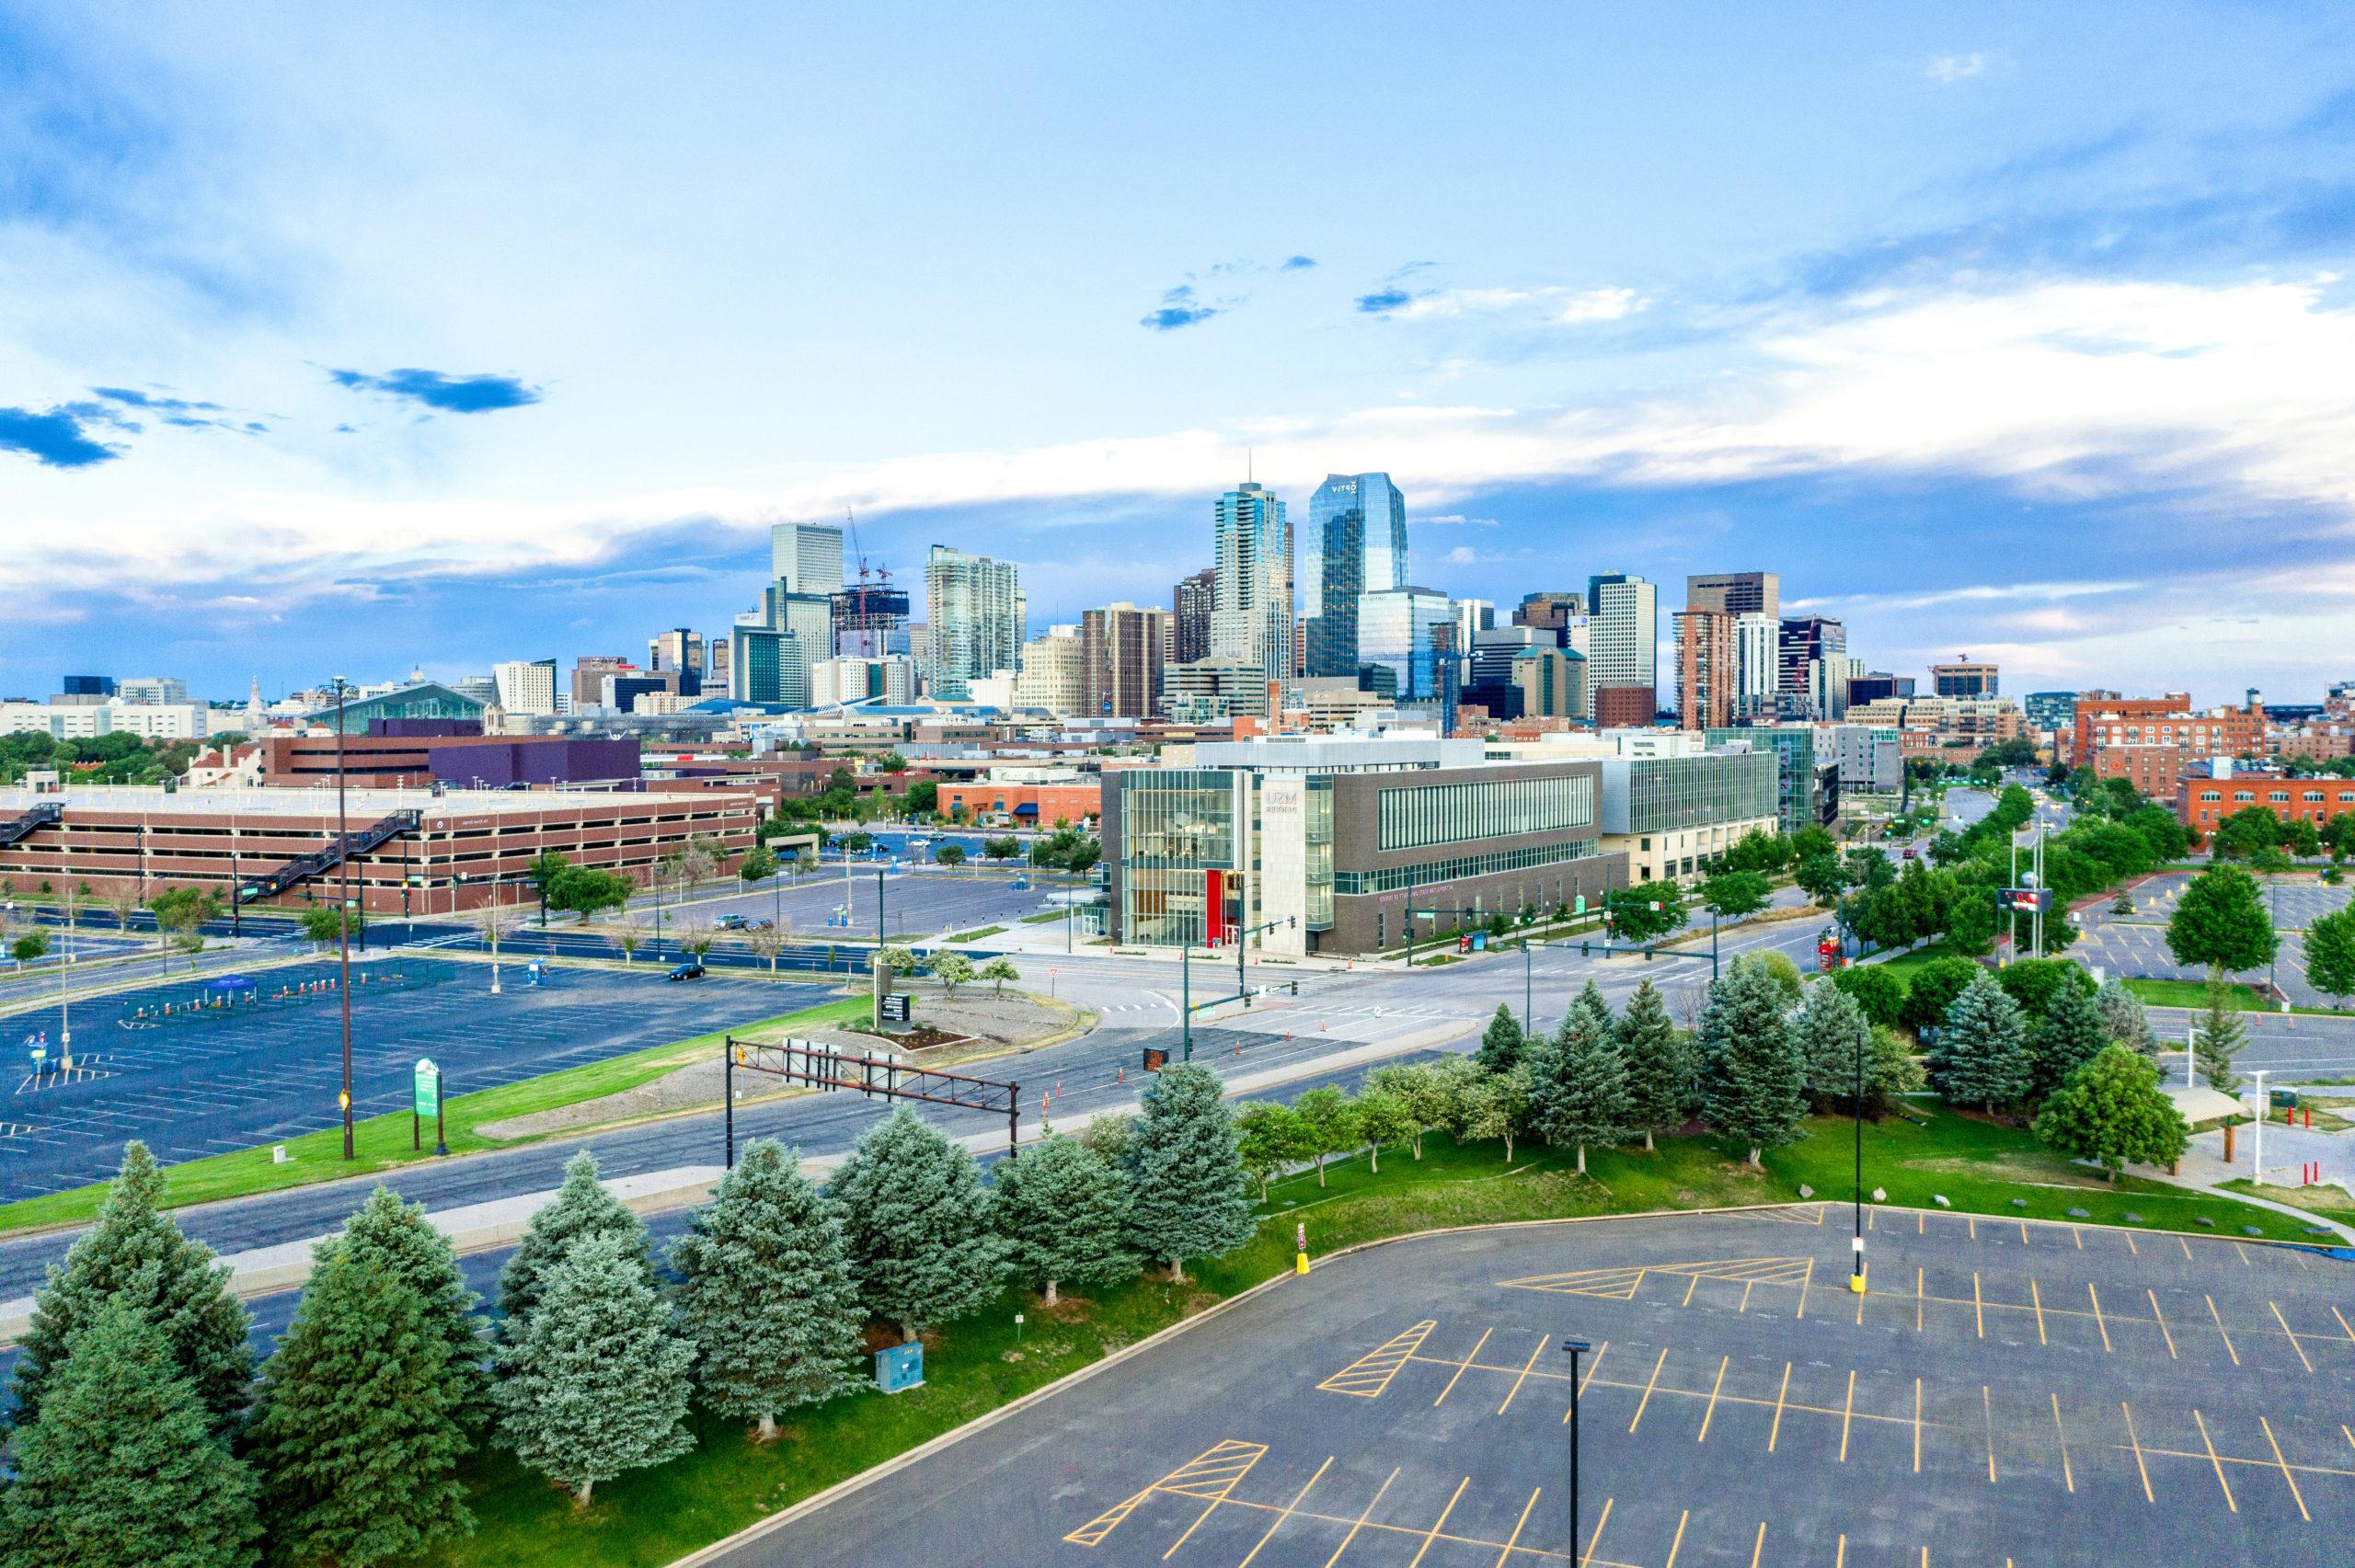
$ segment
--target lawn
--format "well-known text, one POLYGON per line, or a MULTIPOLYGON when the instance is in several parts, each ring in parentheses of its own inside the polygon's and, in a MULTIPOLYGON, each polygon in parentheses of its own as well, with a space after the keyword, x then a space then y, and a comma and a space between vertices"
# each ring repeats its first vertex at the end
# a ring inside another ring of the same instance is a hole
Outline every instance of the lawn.
MULTIPOLYGON (((358 1121, 354 1129, 354 1161, 342 1161, 340 1128, 329 1127, 285 1141, 289 1161, 273 1164, 269 1147, 226 1152, 165 1167, 167 1206, 178 1207, 360 1175, 433 1157, 433 1128, 423 1127, 423 1150, 411 1150, 412 1118, 395 1113, 358 1121)), ((448 1099, 444 1106, 445 1139, 453 1154, 511 1147, 533 1139, 488 1138, 476 1129, 483 1125, 591 1100, 638 1086, 716 1051, 729 1032, 724 1030, 448 1099)), ((0 1231, 84 1220, 95 1214, 106 1187, 91 1185, 0 1206, 0 1231)), ((863 1016, 870 1004, 863 998, 825 1003, 736 1029, 739 1036, 863 1016)))
POLYGON ((1962 956, 1954 952, 1941 940, 1876 962, 1875 967, 1880 967, 1909 985, 1913 973, 1931 963, 1943 958, 1962 956))
POLYGON ((2269 1185, 2259 1187, 2246 1178, 2233 1178, 2221 1185, 2232 1190, 2249 1194, 2307 1210, 2349 1225, 2355 1225, 2355 1196, 2341 1185, 2318 1185, 2295 1187, 2269 1185))
MULTIPOLYGON (((2205 1009, 2208 1001, 2206 981, 2187 979, 2127 978, 2121 980, 2126 989, 2149 1005, 2188 1009, 2205 1009)), ((2239 1012, 2270 1012, 2270 1004, 2251 986, 2235 982, 2224 988, 2239 1012)))
MULTIPOLYGON (((1419 1162, 1404 1149, 1384 1150, 1378 1173, 1362 1156, 1329 1162, 1325 1185, 1310 1172, 1273 1184, 1258 1236, 1233 1254, 1194 1266, 1184 1287, 1147 1277, 1050 1310, 1026 1291, 1007 1291, 984 1311, 926 1338, 926 1384, 899 1397, 863 1392, 805 1412, 770 1448, 748 1443, 741 1424, 698 1417, 699 1448, 675 1462, 600 1485, 593 1507, 576 1515, 564 1495, 500 1454, 477 1458, 470 1475, 478 1531, 429 1560, 442 1568, 511 1563, 519 1568, 655 1568, 1092 1363, 1105 1355, 1291 1268, 1294 1223, 1306 1224, 1312 1254, 1426 1230, 1620 1212, 1794 1201, 1802 1182, 1834 1202, 1851 1191, 1853 1123, 1819 1117, 1800 1143, 1769 1154, 1764 1170, 1749 1169, 1713 1139, 1664 1139, 1658 1151, 1591 1150, 1589 1176, 1575 1175, 1570 1152, 1525 1144, 1508 1166, 1497 1143, 1459 1145, 1442 1133, 1427 1137, 1419 1162)), ((1866 1177, 1898 1203, 1934 1207, 1932 1194, 1944 1194, 1958 1211, 2069 1220, 2072 1206, 2090 1211, 2085 1221, 2200 1231, 2201 1214, 2223 1235, 2253 1223, 2275 1238, 2306 1240, 2297 1220, 2211 1196, 2182 1193, 2131 1179, 2114 1186, 2041 1150, 2028 1133, 1928 1107, 1923 1127, 1894 1119, 1865 1128, 1866 1177)))

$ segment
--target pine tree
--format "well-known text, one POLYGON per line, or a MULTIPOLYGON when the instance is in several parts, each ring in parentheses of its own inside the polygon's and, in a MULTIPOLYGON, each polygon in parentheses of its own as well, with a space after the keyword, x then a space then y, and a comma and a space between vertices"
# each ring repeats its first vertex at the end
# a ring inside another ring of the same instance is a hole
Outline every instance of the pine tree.
POLYGON ((1587 1145, 1614 1143, 1626 1136, 1628 1105, 1625 1067, 1608 1023, 1598 1023, 1595 1011, 1576 1001, 1556 1032, 1545 1058, 1548 1076, 1533 1082, 1532 1122, 1551 1144, 1577 1147, 1577 1172, 1585 1174, 1587 1145))
POLYGON ((2123 1046, 2110 1045, 2075 1070, 2048 1099, 2034 1128, 2039 1139, 2069 1157, 2100 1162, 2113 1182, 2128 1162, 2165 1166, 2179 1159, 2188 1145, 2188 1130, 2183 1116, 2160 1088, 2158 1067, 2123 1046))
POLYGON ((641 1246, 611 1231, 582 1236, 565 1255, 537 1273, 534 1306, 513 1324, 497 1356, 501 1438, 523 1464, 572 1489, 577 1507, 588 1506, 595 1482, 677 1457, 694 1447, 685 1425, 694 1350, 676 1332, 670 1308, 648 1278, 641 1246))
POLYGON ((846 1253, 867 1310, 896 1324, 910 1342, 924 1329, 974 1311, 996 1294, 1005 1274, 1008 1248, 988 1227, 986 1202, 971 1153, 903 1106, 866 1132, 828 1185, 843 1219, 846 1253))
POLYGON ((2033 1070, 2024 1019, 2018 1005, 1983 968, 1950 1004, 1933 1055, 1933 1070, 1939 1092, 1950 1102, 1981 1104, 1989 1110, 2023 1100, 2033 1084, 2033 1070))
POLYGON ((1473 1058, 1479 1067, 1489 1072, 1509 1071, 1520 1061, 1523 1045, 1523 1030, 1507 1004, 1499 1003, 1482 1037, 1482 1043, 1473 1058))
POLYGON ((313 1269, 293 1322, 263 1368, 248 1448, 258 1477, 273 1553, 299 1562, 324 1561, 352 1568, 408 1557, 474 1527, 455 1466, 472 1446, 458 1419, 470 1385, 453 1376, 447 1329, 424 1295, 378 1252, 360 1250, 339 1237, 315 1247, 313 1269))
POLYGON ((498 1333, 503 1339, 537 1304, 544 1273, 566 1257, 580 1240, 600 1234, 620 1238, 640 1265, 649 1288, 655 1283, 648 1240, 642 1220, 603 1185, 593 1153, 584 1149, 568 1160, 558 1194, 535 1212, 500 1276, 498 1333))
POLYGON ((1061 1286, 1105 1287, 1134 1276, 1139 1263, 1126 1242, 1130 1203, 1126 1182, 1120 1171, 1070 1137, 1055 1134, 1013 1161, 1003 1162, 994 1170, 990 1206, 992 1227, 1009 1242, 1017 1276, 1042 1290, 1046 1306, 1056 1305, 1061 1286))
POLYGON ((1582 1013, 1592 1020, 1606 1036, 1615 1029, 1615 1018, 1607 1001, 1595 982, 1590 979, 1571 1003, 1571 1014, 1582 1013))
POLYGON ((136 1564, 165 1568, 247 1568, 258 1561, 259 1530, 252 1476, 213 1430, 216 1420, 183 1367, 171 1337, 143 1304, 155 1296, 154 1288, 94 1306, 72 1343, 72 1353, 49 1367, 38 1417, 19 1425, 12 1444, 17 1482, 0 1496, 0 1560, 13 1568, 96 1568, 136 1564))
POLYGON ((344 1239, 353 1260, 404 1280, 419 1294, 430 1327, 444 1345, 446 1379, 457 1397, 454 1413, 471 1441, 483 1437, 490 1418, 490 1382, 487 1364, 489 1348, 479 1312, 480 1299, 466 1285, 449 1238, 432 1224, 422 1203, 404 1203, 396 1193, 380 1185, 347 1223, 344 1239))
POLYGON ((2114 977, 2103 984, 2095 1000, 2109 1042, 2123 1045, 2150 1059, 2156 1059, 2161 1047, 2142 1001, 2114 977))
POLYGON ((1182 1282, 1185 1258, 1220 1255, 1248 1241, 1258 1228, 1235 1148, 1235 1135, 1218 1078, 1204 1066, 1189 1064, 1166 1069, 1143 1094, 1143 1111, 1130 1154, 1131 1239, 1139 1253, 1169 1263, 1171 1282, 1182 1282))
POLYGON ((1806 1110, 1805 1065, 1785 1020, 1785 995, 1775 976, 1763 966, 1737 962, 1713 986, 1697 1031, 1702 1059, 1703 1114, 1711 1127, 1747 1145, 1749 1163, 1759 1166, 1763 1150, 1797 1140, 1806 1110))
POLYGON ((127 1143, 123 1162, 91 1229, 74 1242, 62 1265, 52 1264, 23 1336, 15 1378, 17 1425, 30 1425, 40 1413, 47 1382, 71 1356, 74 1341, 103 1304, 121 1296, 161 1329, 177 1364, 190 1380, 218 1437, 233 1436, 249 1396, 252 1375, 249 1313, 226 1289, 229 1267, 216 1264, 211 1249, 184 1236, 159 1207, 166 1187, 163 1173, 143 1142, 127 1143))
POLYGON ((2077 1069, 2112 1043, 2094 996, 2075 987, 2063 987, 2051 997, 2041 1018, 2031 1032, 2030 1046, 2034 1072, 2031 1091, 2039 1098, 2053 1092, 2077 1069))
POLYGON ((1664 1001, 1648 979, 1632 996, 1617 1025, 1616 1036, 1626 1070, 1628 1099, 1627 1125, 1643 1132, 1647 1152, 1656 1149, 1656 1134, 1671 1131, 1684 1122, 1691 1099, 1694 1067, 1691 1045, 1676 1031, 1664 1001))
POLYGON ((1836 1100, 1853 1102, 1859 1098, 1859 1077, 1870 1071, 1871 1027, 1854 999, 1837 986, 1821 982, 1809 990, 1804 1005, 1791 1019, 1791 1030, 1798 1049, 1805 1064, 1809 1085, 1819 1102, 1836 1100))
POLYGON ((684 1278, 679 1295, 681 1330, 696 1353, 696 1378, 707 1405, 724 1415, 757 1422, 756 1440, 774 1440, 778 1413, 796 1406, 819 1402, 856 1386, 853 1369, 860 1353, 863 1319, 836 1210, 800 1172, 798 1156, 770 1138, 747 1143, 709 1204, 693 1213, 689 1230, 671 1249, 672 1265, 684 1278))
POLYGON ((2232 1064, 2247 1039, 2246 1027, 2234 991, 2219 977, 2211 974, 2206 988, 2205 1000, 2194 1027, 2196 1031, 2195 1054, 2199 1068, 2215 1090, 2227 1093, 2236 1093, 2239 1082, 2232 1064))

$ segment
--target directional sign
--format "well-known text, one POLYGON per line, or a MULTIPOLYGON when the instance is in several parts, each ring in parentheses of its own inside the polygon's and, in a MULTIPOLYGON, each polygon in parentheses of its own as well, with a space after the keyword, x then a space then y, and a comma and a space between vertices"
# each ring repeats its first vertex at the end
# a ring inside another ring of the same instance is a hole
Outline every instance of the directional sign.
POLYGON ((423 1058, 415 1064, 413 1080, 415 1114, 419 1116, 431 1116, 437 1114, 440 1095, 440 1070, 431 1058, 423 1058))

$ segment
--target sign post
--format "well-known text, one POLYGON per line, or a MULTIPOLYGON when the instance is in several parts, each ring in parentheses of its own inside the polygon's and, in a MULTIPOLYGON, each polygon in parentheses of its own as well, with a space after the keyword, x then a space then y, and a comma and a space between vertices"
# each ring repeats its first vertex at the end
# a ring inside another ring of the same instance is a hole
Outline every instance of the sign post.
POLYGON ((435 1119, 437 1135, 436 1154, 447 1155, 442 1112, 442 1097, 440 1070, 431 1058, 419 1058, 413 1070, 413 1152, 421 1150, 421 1121, 429 1113, 435 1119))

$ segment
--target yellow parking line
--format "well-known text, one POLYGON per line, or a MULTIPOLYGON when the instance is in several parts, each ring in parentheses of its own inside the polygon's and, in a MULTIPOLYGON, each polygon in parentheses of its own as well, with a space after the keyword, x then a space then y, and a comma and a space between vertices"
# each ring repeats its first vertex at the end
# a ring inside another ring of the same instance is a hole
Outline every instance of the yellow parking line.
POLYGON ((1300 1507, 1310 1491, 1335 1460, 1329 1455, 1292 1502, 1281 1512, 1263 1535, 1239 1564, 1237 1568, 1247 1568, 1268 1541, 1290 1515, 1300 1507))
POLYGON ((2028 1230, 2024 1219, 2020 1219, 2019 1224, 2022 1244, 2027 1245, 2029 1241, 2028 1230))
POLYGON ((2269 1299, 2269 1306, 2304 1368, 2311 1376, 2315 1369, 2303 1351, 2297 1335, 2288 1325, 2277 1304, 2269 1299))
MULTIPOLYGON (((1917 1301, 1916 1326, 1917 1333, 1924 1330, 1924 1270, 1917 1265, 1917 1301)), ((1860 1315, 1862 1300, 1860 1296, 1859 1304, 1860 1315)))
POLYGON ((2211 1317, 2234 1366, 2239 1366, 2237 1355, 2223 1324, 2211 1296, 2204 1296, 2211 1312, 2211 1317))
POLYGON ((1921 1459, 1923 1386, 1922 1379, 1917 1378, 1915 1381, 1915 1393, 1913 1424, 1913 1472, 1919 1474, 1921 1468, 1921 1459))
POLYGON ((1845 1540, 1844 1534, 1838 1536, 1834 1568, 1844 1568, 1844 1555, 1845 1540))
POLYGON ((1843 1416, 1842 1438, 1839 1459, 1844 1464, 1846 1458, 1850 1427, 1853 1416, 1853 1403, 1855 1372, 1852 1369, 1848 1378, 1846 1400, 1843 1416))
POLYGON ((2200 1412, 2195 1406, 2194 1413, 2206 1451, 2231 1512, 2237 1514, 2237 1506, 2200 1412))
POLYGON ((2154 1290, 2146 1288, 2146 1293, 2154 1309, 2154 1321, 2160 1327, 2172 1360, 2177 1358, 2175 1345, 2155 1298, 2154 1290))
POLYGON ((2330 1310, 2351 1344, 2355 1344, 2355 1327, 2350 1327, 2346 1319, 2333 1305, 2330 1310))
POLYGON ((1979 1272, 1973 1271, 1974 1307, 1978 1337, 1983 1340, 1984 1336, 1983 1306, 1979 1272))
POLYGON ((1488 1338, 1493 1333, 1493 1327, 1485 1330, 1479 1339, 1434 1401, 1435 1407, 1443 1402, 1464 1373, 1477 1357, 1488 1338))
POLYGON ((1812 1272, 1816 1260, 1810 1257, 1808 1262, 1806 1274, 1799 1287, 1799 1299, 1796 1318, 1803 1320, 1809 1293, 1811 1287, 1812 1272))
POLYGON ((1504 1544, 1494 1568, 1504 1568, 1514 1550, 1541 1492, 1541 1488, 1534 1489, 1530 1499, 1525 1505, 1511 1534, 1504 1544))
POLYGON ((1970 1239, 1976 1241, 1975 1216, 1967 1217, 1970 1239))
POLYGON ((1499 1408, 1497 1413, 1500 1415, 1506 1413, 1522 1383, 1550 1344, 1550 1339, 1541 1339, 1499 1408))
POLYGON ((2130 1444, 2134 1453, 2142 1485, 2146 1496, 2146 1502, 2154 1504, 2155 1500, 2152 1490, 2142 1447, 2133 1423, 2131 1409, 2125 1402, 2121 1401, 2121 1409, 2130 1438, 2130 1444))
POLYGON ((1660 1370, 1664 1364, 1667 1348, 1663 1346, 1638 1406, 1631 1421, 1628 1430, 1631 1434, 1636 1431, 1654 1390, 1660 1370))
POLYGON ((1581 1563, 1591 1562, 1609 1517, 1613 1505, 1614 1499, 1607 1496, 1595 1528, 1588 1541, 1584 1553, 1577 1561, 1581 1563))
POLYGON ((1982 1385, 1982 1413, 1984 1418, 1987 1450, 1988 1475, 1990 1483, 1993 1484, 1997 1479, 1992 1421, 1992 1408, 1991 1392, 1988 1385, 1982 1385))
POLYGON ((1425 1534, 1423 1541, 1407 1568, 1419 1568, 1433 1539, 1435 1539, 1463 1493, 1468 1486, 1470 1479, 1467 1475, 1462 1481, 1429 1532, 1425 1534))
POLYGON ((2123 1232, 2124 1236, 2130 1250, 2130 1255, 2139 1256, 2139 1250, 2131 1232, 2123 1232))
POLYGON ((1680 1520, 1663 1568, 1673 1568, 1689 1519, 1689 1509, 1680 1514, 1680 1520))
POLYGON ((2311 1515, 2307 1510, 2291 1469, 2286 1463, 2278 1443, 2266 1418, 2260 1414, 2259 1421, 2273 1452, 2276 1464, 2281 1469, 2303 1520, 2311 1523, 2311 1515))
POLYGON ((1743 1291, 1738 1310, 1738 1314, 1746 1314, 1747 1304, 1750 1298, 1751 1290, 1754 1281, 1745 1280, 1743 1291))
POLYGON ((2083 1250, 2082 1235, 2078 1227, 2071 1226, 2071 1232, 2074 1242, 2078 1250, 2083 1250))
POLYGON ((1690 1278, 1686 1294, 1681 1305, 1689 1306, 1701 1275, 1696 1272, 1690 1278))
POLYGON ((1720 1368, 1705 1411, 1705 1417, 1696 1436, 1696 1442, 1705 1442, 1727 1371, 1729 1365, 1729 1355, 1721 1357, 1720 1368))
POLYGON ((2183 1252, 2187 1261, 2192 1261, 2192 1255, 2186 1241, 2178 1235, 2178 1243, 2183 1252))
POLYGON ((1394 1467, 1362 1513, 1353 1524, 1342 1541, 1325 1563, 1324 1568, 1333 1568, 1362 1528, 1402 1467, 1394 1467))
POLYGON ((1754 1546, 1751 1568, 1759 1568, 1766 1526, 1763 1520, 1759 1527, 1754 1546))
POLYGON ((2036 1280, 2031 1276, 2031 1295, 2037 1323, 2040 1346, 2048 1344, 2040 1299, 2040 1294, 2036 1280))
MULTIPOLYGON (((1786 1368, 1778 1392, 1768 1448, 1770 1453, 1775 1451, 1779 1433, 1779 1427, 1786 1403, 1788 1385, 1792 1371, 1792 1362, 1786 1361, 1786 1368)), ((2350 1436, 2350 1443, 2355 1443, 2355 1436, 2350 1436)))
POLYGON ((2244 1266, 2254 1266, 2249 1262, 2248 1253, 2250 1250, 2246 1243, 2236 1245, 2235 1250, 2244 1266))
MULTIPOLYGON (((1584 1376, 1579 1382, 1577 1391, 1581 1395, 1591 1386, 1596 1376, 1602 1360, 1609 1346, 1609 1341, 1605 1340, 1598 1343, 1593 1359, 1584 1376)), ((1567 1425, 1570 1418, 1570 1411, 1567 1410, 1561 1423, 1567 1425)))
POLYGON ((2074 1476, 2065 1433, 2057 1397, 2057 1392, 2052 1392, 2051 1396, 2052 1413, 2059 1439, 2064 1471, 2064 1482, 2068 1492, 2074 1494, 2074 1476))

